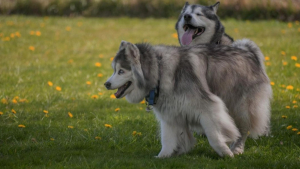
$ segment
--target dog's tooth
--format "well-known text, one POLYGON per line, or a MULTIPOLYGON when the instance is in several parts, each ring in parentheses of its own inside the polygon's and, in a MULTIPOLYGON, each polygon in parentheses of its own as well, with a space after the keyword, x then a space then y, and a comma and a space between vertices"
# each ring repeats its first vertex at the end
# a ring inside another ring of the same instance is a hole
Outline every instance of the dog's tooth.
POLYGON ((198 33, 198 29, 195 29, 194 34, 195 35, 198 33))

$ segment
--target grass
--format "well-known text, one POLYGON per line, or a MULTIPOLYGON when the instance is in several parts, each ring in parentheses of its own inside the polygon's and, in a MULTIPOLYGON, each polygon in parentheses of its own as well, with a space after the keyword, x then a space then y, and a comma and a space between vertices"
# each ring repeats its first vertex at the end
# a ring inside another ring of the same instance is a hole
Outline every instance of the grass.
POLYGON ((110 97, 114 91, 106 91, 103 85, 106 80, 112 73, 110 61, 117 51, 121 40, 126 40, 134 43, 147 41, 152 44, 163 44, 178 45, 177 39, 173 37, 175 32, 174 26, 176 19, 145 19, 111 18, 106 19, 92 18, 72 18, 12 16, 8 17, 0 16, 0 85, 0 112, 4 113, 0 117, 0 162, 1 168, 297 168, 300 163, 300 135, 286 127, 290 125, 294 128, 300 129, 299 119, 300 115, 300 77, 300 69, 295 64, 300 62, 299 38, 300 32, 300 26, 298 22, 288 24, 276 21, 259 21, 253 22, 245 21, 227 20, 223 22, 228 33, 236 39, 249 38, 256 42, 267 57, 266 65, 268 74, 273 83, 272 122, 272 133, 270 137, 262 137, 256 140, 248 139, 246 143, 245 153, 234 158, 220 158, 209 145, 205 137, 197 136, 197 146, 188 154, 166 159, 157 159, 153 157, 159 153, 161 147, 157 121, 152 113, 145 113, 145 104, 129 104, 125 99, 117 100, 110 97), (94 66, 97 62, 101 63, 101 67, 94 66), (292 60, 291 56, 296 56, 298 60, 292 60), (49 86, 48 81, 52 82, 54 86, 49 86), (57 86, 61 87, 61 91, 56 90, 57 86), (16 114, 12 113, 12 109, 16 110, 16 114), (72 119, 67 112, 73 114, 72 119), (141 134, 133 135, 134 131, 141 134), (115 108, 121 108, 116 113, 115 108), (112 127, 105 127, 105 123, 112 127), (97 76, 101 73, 102 77, 97 76))

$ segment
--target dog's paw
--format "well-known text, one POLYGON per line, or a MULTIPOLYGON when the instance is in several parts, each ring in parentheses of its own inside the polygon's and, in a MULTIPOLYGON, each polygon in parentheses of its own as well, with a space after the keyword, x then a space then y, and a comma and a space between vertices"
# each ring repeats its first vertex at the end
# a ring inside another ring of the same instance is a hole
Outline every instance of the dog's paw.
POLYGON ((244 150, 244 148, 240 147, 234 147, 232 150, 233 154, 238 155, 243 154, 244 150))

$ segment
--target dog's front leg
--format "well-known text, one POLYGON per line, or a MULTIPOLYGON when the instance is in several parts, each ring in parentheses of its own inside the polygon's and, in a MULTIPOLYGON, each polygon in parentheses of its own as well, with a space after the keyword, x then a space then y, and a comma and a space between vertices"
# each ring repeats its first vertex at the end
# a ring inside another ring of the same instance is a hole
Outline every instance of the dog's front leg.
POLYGON ((162 120, 160 121, 161 131, 161 140, 162 148, 160 152, 157 157, 160 158, 164 158, 169 157, 175 154, 176 154, 178 147, 177 139, 179 138, 177 136, 179 132, 179 127, 169 122, 166 122, 162 120))

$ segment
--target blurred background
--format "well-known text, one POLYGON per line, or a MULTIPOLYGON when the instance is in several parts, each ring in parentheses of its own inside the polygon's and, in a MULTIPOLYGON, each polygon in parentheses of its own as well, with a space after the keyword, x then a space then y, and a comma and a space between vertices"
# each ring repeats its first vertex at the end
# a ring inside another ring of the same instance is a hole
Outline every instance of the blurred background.
MULTIPOLYGON (((122 16, 144 18, 144 17, 163 18, 176 18, 179 12, 182 8, 186 0, 0 0, 0 14, 5 15, 21 14, 26 15, 51 16, 69 16, 73 17, 75 16, 98 17, 118 17, 122 16)), ((218 11, 218 15, 223 17, 221 19, 230 18, 250 20, 275 19, 285 21, 291 21, 300 20, 300 0, 219 0, 221 4, 218 11)), ((211 5, 218 1, 214 0, 187 0, 192 4, 211 5)))

